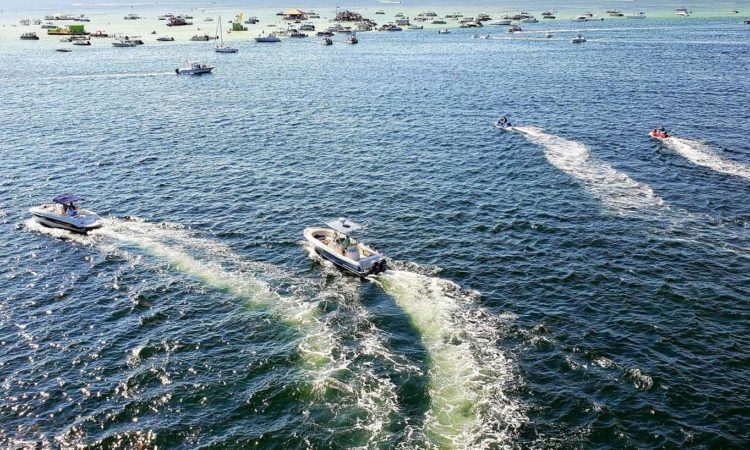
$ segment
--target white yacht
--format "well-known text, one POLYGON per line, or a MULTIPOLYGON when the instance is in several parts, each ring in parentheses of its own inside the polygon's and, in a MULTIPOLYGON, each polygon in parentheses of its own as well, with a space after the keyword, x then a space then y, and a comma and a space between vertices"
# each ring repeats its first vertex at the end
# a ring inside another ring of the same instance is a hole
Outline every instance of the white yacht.
POLYGON ((278 36, 272 35, 263 35, 263 34, 254 38, 255 41, 259 43, 276 43, 281 41, 281 40, 278 36))
POLYGON ((646 16, 645 12, 640 12, 636 14, 630 14, 623 16, 627 19, 644 19, 647 17, 646 16))
POLYGON ((325 223, 325 227, 310 227, 303 230, 304 239, 311 244, 318 255, 331 262, 338 267, 361 277, 373 274, 377 274, 387 270, 387 263, 385 257, 366 245, 355 240, 352 234, 363 229, 361 225, 357 224, 346 218, 339 218, 325 223))
POLYGON ((164 42, 170 42, 175 40, 174 37, 166 35, 164 35, 156 38, 157 41, 164 42))
POLYGON ((103 223, 100 217, 95 213, 89 210, 77 207, 74 203, 83 201, 82 198, 74 194, 63 194, 53 197, 53 202, 30 208, 30 211, 35 221, 40 224, 47 227, 62 229, 78 233, 86 234, 90 231, 101 227, 103 223))
POLYGON ((507 26, 511 25, 512 21, 512 19, 499 19, 489 23, 489 25, 494 26, 507 26))
POLYGON ((135 47, 138 45, 134 42, 126 39, 120 39, 113 41, 112 44, 115 47, 135 47))

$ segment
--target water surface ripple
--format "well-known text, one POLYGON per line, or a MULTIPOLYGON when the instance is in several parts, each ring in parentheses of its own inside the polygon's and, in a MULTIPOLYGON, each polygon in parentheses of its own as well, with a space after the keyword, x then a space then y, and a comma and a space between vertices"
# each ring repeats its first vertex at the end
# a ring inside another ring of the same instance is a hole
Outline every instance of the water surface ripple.
POLYGON ((361 34, 359 46, 239 43, 241 53, 225 59, 202 44, 144 45, 126 53, 104 45, 60 55, 41 45, 1 45, 0 173, 0 447, 31 447, 332 448, 748 448, 750 364, 750 207, 748 203, 750 60, 748 28, 734 18, 576 24, 564 20, 548 24, 559 40, 473 39, 470 30, 439 37, 434 31, 361 34), (369 242, 395 260, 393 271, 363 282, 311 258, 301 242, 302 228, 342 214, 370 224, 369 242), (29 222, 27 208, 65 190, 79 192, 108 220, 106 228, 85 238, 43 229, 29 222), (197 58, 217 63, 214 75, 194 78, 170 75, 176 65, 197 58), (677 136, 664 144, 647 138, 647 130, 663 123, 677 136), (492 128, 490 121, 509 112, 518 130, 505 133, 492 128), (590 43, 571 46, 565 30, 586 28, 590 43))

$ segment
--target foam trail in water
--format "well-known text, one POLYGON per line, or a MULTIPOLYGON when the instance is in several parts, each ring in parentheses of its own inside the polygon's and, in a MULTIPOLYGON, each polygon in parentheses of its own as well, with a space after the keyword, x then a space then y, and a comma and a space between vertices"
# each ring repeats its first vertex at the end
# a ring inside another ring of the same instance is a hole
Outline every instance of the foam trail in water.
POLYGON ((225 271, 217 262, 198 260, 180 246, 197 246, 210 247, 210 242, 190 237, 178 227, 160 226, 146 222, 111 220, 107 220, 106 226, 96 232, 96 236, 105 236, 134 245, 150 254, 170 263, 172 268, 195 277, 209 287, 225 291, 236 297, 242 298, 255 307, 270 311, 285 322, 299 330, 304 336, 299 348, 305 365, 320 366, 330 362, 330 355, 334 347, 332 336, 323 329, 317 319, 317 305, 296 298, 281 296, 274 292, 269 285, 251 274, 240 271, 225 271), (159 242, 160 237, 183 245, 173 244, 169 245, 159 242))
POLYGON ((428 353, 430 410, 425 419, 422 432, 433 448, 491 448, 509 445, 513 432, 526 420, 521 405, 507 395, 508 390, 518 382, 512 361, 496 346, 503 327, 503 318, 492 317, 474 304, 475 294, 465 292, 451 281, 400 270, 390 270, 372 279, 383 287, 410 318, 411 323, 420 334, 422 344, 428 353))
MULTIPOLYGON (((212 288, 222 290, 245 301, 254 308, 270 312, 298 331, 301 336, 298 346, 304 378, 310 383, 315 402, 329 408, 338 416, 360 418, 351 426, 367 431, 370 443, 384 438, 388 425, 398 411, 397 388, 388 377, 377 373, 369 366, 360 362, 375 358, 388 359, 396 370, 419 370, 410 367, 386 349, 382 342, 374 338, 379 333, 366 334, 356 347, 344 345, 339 336, 349 330, 339 330, 330 315, 322 316, 318 307, 321 302, 343 301, 342 297, 351 297, 340 285, 311 295, 307 292, 309 281, 294 278, 273 265, 243 261, 226 246, 211 240, 197 238, 182 226, 166 223, 157 224, 138 220, 123 220, 107 219, 104 228, 94 231, 89 237, 40 226, 31 220, 28 224, 29 228, 60 238, 69 239, 128 257, 128 247, 132 246, 170 264, 171 269, 187 274, 212 288), (294 293, 290 295, 280 295, 274 291, 272 286, 261 280, 263 276, 292 285, 294 293), (222 267, 221 261, 238 268, 229 270, 222 267)), ((344 321, 345 327, 363 329, 373 328, 362 306, 356 302, 345 302, 337 311, 349 310, 344 321)))
POLYGON ((724 158, 716 153, 714 149, 703 143, 693 140, 673 136, 663 141, 666 145, 696 165, 709 168, 717 172, 740 177, 750 180, 750 166, 724 158))
POLYGON ((174 76, 176 72, 172 71, 173 72, 157 72, 135 73, 125 73, 103 74, 93 74, 71 75, 42 78, 42 80, 49 81, 83 80, 96 79, 109 79, 132 78, 151 77, 170 76, 174 76))
POLYGON ((583 182, 585 187, 605 204, 609 208, 622 211, 665 206, 664 202, 649 186, 639 183, 623 173, 618 171, 609 165, 592 157, 588 149, 584 144, 547 133, 538 127, 522 126, 513 128, 523 134, 532 142, 545 148, 545 156, 550 164, 583 182))

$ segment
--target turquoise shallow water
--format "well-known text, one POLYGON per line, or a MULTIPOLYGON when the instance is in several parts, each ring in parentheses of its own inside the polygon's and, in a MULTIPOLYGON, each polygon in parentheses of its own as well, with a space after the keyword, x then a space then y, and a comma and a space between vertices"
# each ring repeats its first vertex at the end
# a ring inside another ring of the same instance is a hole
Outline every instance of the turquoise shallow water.
POLYGON ((750 178, 748 107, 750 28, 736 19, 614 21, 574 25, 568 21, 523 26, 529 31, 551 28, 556 38, 540 41, 487 28, 497 39, 474 39, 471 31, 360 34, 360 46, 286 42, 272 47, 240 42, 238 55, 214 55, 206 44, 147 45, 130 50, 99 46, 62 55, 34 45, 1 47, 0 126, 0 262, 0 446, 201 447, 530 448, 745 448, 748 444, 750 210, 746 201, 750 178), (367 241, 394 259, 392 272, 362 283, 309 256, 301 241, 302 228, 342 213, 370 224, 367 241), (84 238, 45 230, 28 222, 27 208, 63 191, 79 191, 108 222, 104 230, 84 238), (177 77, 171 71, 190 57, 217 63, 213 76, 177 77), (648 139, 647 130, 663 122, 677 137, 663 144, 648 139), (506 134, 491 127, 491 121, 508 112, 519 128, 506 134), (581 28, 590 41, 575 47, 568 39, 581 28))

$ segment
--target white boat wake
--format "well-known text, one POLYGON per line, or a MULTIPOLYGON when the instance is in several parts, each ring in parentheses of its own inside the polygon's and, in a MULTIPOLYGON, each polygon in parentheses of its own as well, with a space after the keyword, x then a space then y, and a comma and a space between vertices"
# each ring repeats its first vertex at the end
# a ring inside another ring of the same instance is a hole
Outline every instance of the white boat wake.
MULTIPOLYGON (((96 248, 104 253, 121 256, 133 264, 141 262, 145 253, 167 264, 169 270, 185 274, 207 287, 225 292, 244 301, 246 306, 259 311, 266 311, 297 332, 299 336, 296 344, 299 357, 299 368, 310 388, 312 407, 322 406, 335 412, 334 416, 348 417, 355 415, 359 419, 351 426, 366 431, 370 442, 381 440, 389 432, 387 428, 398 410, 397 387, 386 377, 357 360, 386 359, 399 371, 420 370, 415 367, 411 368, 398 357, 389 353, 379 340, 365 336, 354 349, 341 341, 340 335, 347 333, 349 328, 360 330, 373 326, 367 314, 357 310, 348 315, 344 325, 337 326, 334 319, 321 313, 320 304, 335 301, 331 295, 342 295, 339 288, 320 291, 310 284, 310 280, 299 279, 270 264, 245 261, 226 246, 210 240, 196 237, 179 225, 164 223, 159 224, 136 220, 107 219, 104 227, 85 236, 44 227, 29 219, 26 226, 35 231, 96 248), (264 278, 292 285, 291 294, 280 295, 264 278)), ((353 309, 355 304, 362 309, 356 302, 348 302, 346 308, 353 309)), ((329 424, 315 424, 319 427, 329 424)))
POLYGON ((421 429, 408 430, 407 435, 414 439, 407 445, 419 448, 424 447, 423 439, 429 442, 428 448, 500 448, 509 446, 515 432, 526 420, 522 405, 508 395, 509 391, 520 384, 513 361, 498 348, 497 343, 504 327, 513 317, 493 317, 475 304, 477 293, 467 293, 450 281, 401 270, 389 270, 383 274, 369 277, 391 295, 408 316, 413 326, 420 334, 421 342, 428 354, 429 393, 431 404, 421 429))
POLYGON ((750 180, 750 166, 745 164, 727 159, 717 154, 716 151, 706 144, 698 141, 673 136, 663 141, 667 146, 687 159, 694 164, 700 166, 709 168, 717 172, 740 177, 750 180))
POLYGON ((592 157, 587 146, 581 143, 550 134, 539 128, 528 126, 518 126, 513 129, 523 133, 531 142, 544 147, 546 158, 550 164, 581 181, 587 190, 597 197, 603 204, 609 208, 623 212, 647 208, 653 209, 666 206, 664 201, 648 186, 638 182, 607 164, 592 157))

